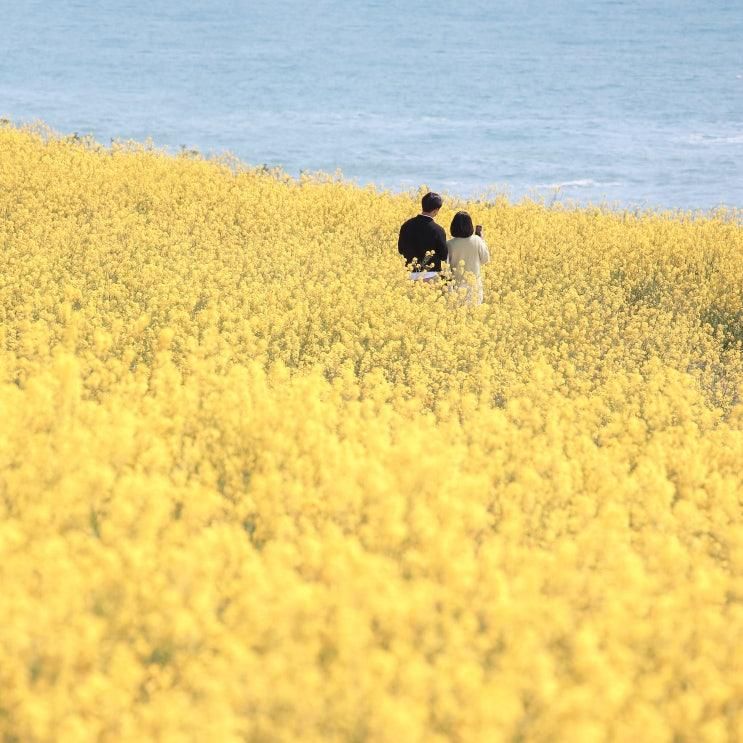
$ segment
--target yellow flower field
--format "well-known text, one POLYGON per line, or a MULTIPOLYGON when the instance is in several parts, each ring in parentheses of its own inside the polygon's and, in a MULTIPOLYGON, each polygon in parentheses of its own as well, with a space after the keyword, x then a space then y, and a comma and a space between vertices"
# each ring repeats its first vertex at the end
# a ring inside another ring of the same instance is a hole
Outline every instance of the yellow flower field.
POLYGON ((667 741, 671 743, 743 740, 743 234, 739 215, 640 214, 447 199, 439 220, 445 227, 462 205, 482 224, 494 259, 484 273, 485 305, 465 307, 455 294, 409 282, 396 249, 398 225, 418 210, 417 200, 314 175, 295 181, 275 172, 124 142, 108 147, 4 125, 0 130, 0 732, 3 741, 463 741, 667 741))

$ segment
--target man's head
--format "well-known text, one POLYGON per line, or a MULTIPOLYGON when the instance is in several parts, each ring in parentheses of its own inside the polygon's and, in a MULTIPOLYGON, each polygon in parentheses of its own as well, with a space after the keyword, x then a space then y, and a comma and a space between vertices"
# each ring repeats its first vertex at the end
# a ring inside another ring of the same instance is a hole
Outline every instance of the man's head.
POLYGON ((439 211, 443 203, 441 196, 436 193, 430 192, 423 196, 422 201, 422 213, 434 218, 439 211))

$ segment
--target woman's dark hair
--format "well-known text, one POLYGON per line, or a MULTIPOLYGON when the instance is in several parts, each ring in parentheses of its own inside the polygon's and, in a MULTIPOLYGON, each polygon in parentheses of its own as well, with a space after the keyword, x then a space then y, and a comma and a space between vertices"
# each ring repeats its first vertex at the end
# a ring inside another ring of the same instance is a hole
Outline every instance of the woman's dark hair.
POLYGON ((441 208, 443 201, 440 195, 433 192, 429 192, 422 197, 422 210, 425 214, 441 208))
POLYGON ((451 224, 450 230, 452 237, 466 238, 472 236, 474 232, 474 228, 472 219, 468 213, 464 211, 460 211, 455 214, 451 224))

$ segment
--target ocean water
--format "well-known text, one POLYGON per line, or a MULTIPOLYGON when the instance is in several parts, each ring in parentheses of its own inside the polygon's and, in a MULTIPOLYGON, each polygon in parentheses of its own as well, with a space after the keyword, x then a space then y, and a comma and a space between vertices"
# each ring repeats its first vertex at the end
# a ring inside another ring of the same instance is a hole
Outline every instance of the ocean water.
POLYGON ((346 178, 397 190, 427 187, 462 196, 503 193, 511 197, 601 203, 619 207, 707 209, 722 205, 743 207, 743 4, 741 0, 694 2, 683 0, 467 0, 420 3, 283 0, 252 2, 245 0, 0 0, 0 116, 21 123, 41 119, 60 132, 90 134, 107 145, 112 138, 146 139, 176 151, 185 146, 208 154, 230 151, 248 163, 280 166, 289 172, 340 169, 346 178))

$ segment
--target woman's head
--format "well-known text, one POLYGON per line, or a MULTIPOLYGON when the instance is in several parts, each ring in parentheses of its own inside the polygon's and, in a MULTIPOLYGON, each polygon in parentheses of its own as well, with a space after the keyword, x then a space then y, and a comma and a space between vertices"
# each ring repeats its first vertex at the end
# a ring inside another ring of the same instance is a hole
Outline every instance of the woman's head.
POLYGON ((466 238, 472 236, 474 232, 474 227, 473 222, 469 214, 465 211, 460 211, 455 214, 451 224, 450 231, 452 237, 457 237, 466 238))

